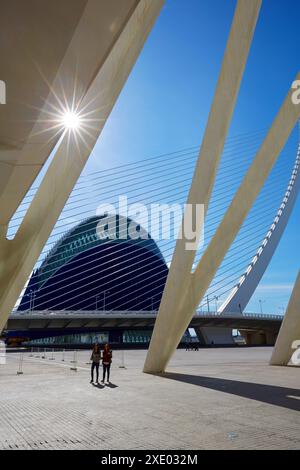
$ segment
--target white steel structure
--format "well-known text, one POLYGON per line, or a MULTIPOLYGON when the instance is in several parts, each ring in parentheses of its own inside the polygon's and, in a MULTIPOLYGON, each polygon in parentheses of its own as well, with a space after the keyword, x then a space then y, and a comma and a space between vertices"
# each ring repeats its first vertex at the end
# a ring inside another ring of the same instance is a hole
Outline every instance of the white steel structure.
POLYGON ((300 173, 299 169, 300 163, 300 146, 299 146, 295 162, 290 179, 281 204, 273 221, 265 237, 248 267, 241 277, 238 283, 233 289, 228 297, 218 310, 220 313, 231 312, 242 312, 248 303, 264 273, 273 255, 285 229, 296 201, 300 186, 300 173))
POLYGON ((163 0, 53 0, 45 2, 11 0, 2 3, 0 21, 1 35, 7 39, 0 43, 1 77, 7 85, 7 104, 0 107, 0 272, 0 333, 17 300, 100 134, 120 92, 163 5, 163 0), (8 225, 13 215, 50 155, 55 150, 55 154, 13 240, 8 240, 6 236, 8 225))
MULTIPOLYGON (((192 269, 195 257, 195 251, 186 251, 185 246, 187 241, 184 236, 177 242, 154 330, 144 368, 145 373, 160 373, 164 371, 181 338, 219 267, 264 184, 300 115, 300 105, 293 104, 291 88, 267 135, 208 246, 193 273, 192 269)), ((203 204, 207 210, 221 154, 234 107, 240 83, 252 38, 254 29, 261 5, 260 1, 248 1, 240 0, 237 5, 220 75, 210 113, 188 199, 188 204, 203 204)), ((296 78, 300 78, 300 72, 296 78)))

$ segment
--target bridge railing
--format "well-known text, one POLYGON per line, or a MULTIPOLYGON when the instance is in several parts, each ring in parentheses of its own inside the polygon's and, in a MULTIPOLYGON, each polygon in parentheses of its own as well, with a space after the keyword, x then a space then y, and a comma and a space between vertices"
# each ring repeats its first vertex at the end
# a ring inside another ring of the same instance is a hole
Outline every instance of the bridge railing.
POLYGON ((197 316, 210 317, 233 318, 231 317, 242 318, 246 318, 267 319, 282 320, 284 316, 285 315, 275 314, 264 314, 252 312, 242 312, 244 313, 236 312, 229 312, 223 313, 212 311, 214 312, 205 312, 197 311, 196 314, 197 316))
MULTIPOLYGON (((65 310, 57 311, 43 310, 39 311, 29 310, 24 311, 13 311, 10 318, 15 318, 15 319, 24 317, 39 318, 48 317, 46 318, 64 317, 79 318, 91 316, 108 316, 112 315, 116 316, 123 315, 133 316, 156 315, 156 311, 115 311, 94 310, 90 311, 63 311, 65 310)), ((283 319, 283 315, 266 314, 251 312, 231 312, 221 313, 213 311, 212 312, 202 311, 197 311, 195 314, 196 317, 211 318, 245 318, 271 320, 280 321, 283 319)))

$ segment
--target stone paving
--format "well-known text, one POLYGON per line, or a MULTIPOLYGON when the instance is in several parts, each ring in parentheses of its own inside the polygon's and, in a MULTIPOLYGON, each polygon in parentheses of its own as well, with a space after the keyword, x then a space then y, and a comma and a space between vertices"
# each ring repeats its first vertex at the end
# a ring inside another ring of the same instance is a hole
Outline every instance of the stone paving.
POLYGON ((97 386, 90 384, 89 351, 79 351, 77 371, 70 370, 74 353, 67 352, 63 363, 61 352, 48 353, 46 358, 32 357, 28 353, 24 354, 23 375, 17 375, 19 363, 19 353, 8 353, 6 365, 0 365, 0 449, 212 449, 300 449, 300 369, 295 367, 284 368, 268 366, 271 348, 240 348, 236 349, 206 349, 198 351, 177 350, 165 376, 151 376, 141 372, 146 351, 124 351, 124 368, 119 368, 123 363, 122 354, 119 350, 114 353, 110 386, 97 386))

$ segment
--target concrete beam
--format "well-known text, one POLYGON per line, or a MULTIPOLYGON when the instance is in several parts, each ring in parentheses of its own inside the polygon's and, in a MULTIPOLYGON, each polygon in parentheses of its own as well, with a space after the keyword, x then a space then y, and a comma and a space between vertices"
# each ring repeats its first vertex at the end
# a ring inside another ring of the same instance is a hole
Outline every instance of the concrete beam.
POLYGON ((6 232, 7 225, 46 161, 63 132, 54 120, 67 104, 80 102, 101 68, 127 23, 132 12, 140 0, 111 0, 57 0, 45 1, 27 0, 23 2, 18 0, 1 3, 0 28, 1 79, 5 80, 8 92, 6 106, 0 106, 0 230, 6 232))
POLYGON ((232 334, 232 328, 226 328, 210 326, 208 327, 204 327, 195 329, 201 343, 208 345, 213 344, 221 344, 225 345, 226 344, 231 345, 235 344, 232 334))
MULTIPOLYGON (((189 274, 189 286, 187 292, 182 292, 182 299, 175 313, 169 311, 169 316, 159 323, 159 329, 160 339, 169 335, 169 341, 164 340, 163 347, 152 350, 152 354, 147 363, 146 371, 159 372, 164 371, 167 364, 178 344, 183 333, 188 326, 196 309, 213 279, 227 252, 238 233, 240 228, 264 184, 300 115, 300 105, 294 104, 291 98, 292 90, 290 89, 287 96, 255 158, 244 178, 215 234, 199 262, 193 274, 189 274)), ((158 334, 153 340, 158 340, 158 334)), ((300 72, 296 78, 300 79, 300 72)))
POLYGON ((163 0, 140 0, 129 16, 125 25, 90 85, 89 89, 81 100, 78 112, 88 113, 89 119, 96 119, 93 127, 88 129, 89 133, 84 135, 85 139, 81 140, 74 134, 66 133, 30 206, 14 239, 10 240, 5 239, 4 234, 0 240, 0 333, 3 328, 16 301, 65 204, 80 174, 122 88, 163 4, 163 0))
POLYGON ((289 362, 294 351, 292 345, 295 340, 300 340, 300 271, 299 271, 288 306, 277 339, 270 361, 270 365, 281 365, 286 366, 289 362))
POLYGON ((256 346, 260 346, 267 345, 267 342, 266 333, 263 331, 243 330, 239 330, 241 335, 242 335, 245 340, 246 345, 256 346))
MULTIPOLYGON (((186 204, 203 204, 206 214, 220 159, 231 120, 257 20, 262 0, 238 0, 227 44, 221 69, 198 159, 188 199, 186 204)), ((181 322, 181 314, 180 307, 188 290, 191 272, 197 249, 191 250, 186 250, 187 239, 182 228, 182 238, 178 239, 176 245, 161 303, 144 368, 144 372, 161 372, 165 366, 188 325, 183 329, 179 326, 181 322), (172 326, 173 333, 168 329, 172 326)), ((201 233, 203 225, 197 228, 201 233)))

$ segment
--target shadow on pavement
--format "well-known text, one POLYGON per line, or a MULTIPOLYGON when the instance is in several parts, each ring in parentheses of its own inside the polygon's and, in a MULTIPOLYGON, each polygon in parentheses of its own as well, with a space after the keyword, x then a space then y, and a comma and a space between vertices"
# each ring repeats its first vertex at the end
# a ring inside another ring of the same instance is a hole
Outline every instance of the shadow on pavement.
POLYGON ((104 385, 107 387, 112 388, 117 388, 118 386, 117 385, 112 383, 109 383, 104 385))
POLYGON ((104 385, 101 385, 99 382, 98 384, 92 383, 92 385, 96 388, 103 389, 104 387, 104 385))
POLYGON ((157 374, 163 378, 175 380, 226 393, 270 404, 297 411, 300 411, 300 390, 277 386, 238 381, 220 378, 200 376, 176 373, 157 374))

